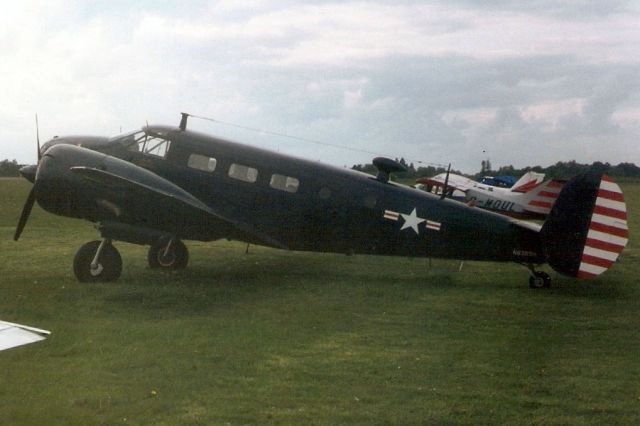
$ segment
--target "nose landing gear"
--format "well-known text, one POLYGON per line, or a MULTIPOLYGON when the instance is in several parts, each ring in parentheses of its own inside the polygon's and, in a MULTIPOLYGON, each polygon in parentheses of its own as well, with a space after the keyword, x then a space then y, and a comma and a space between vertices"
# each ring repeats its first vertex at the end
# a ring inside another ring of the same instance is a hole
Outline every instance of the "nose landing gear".
POLYGON ((118 251, 112 244, 110 239, 104 239, 101 241, 92 241, 85 244, 76 252, 73 265, 74 273, 79 282, 109 282, 117 280, 120 276, 122 271, 122 260, 118 251))

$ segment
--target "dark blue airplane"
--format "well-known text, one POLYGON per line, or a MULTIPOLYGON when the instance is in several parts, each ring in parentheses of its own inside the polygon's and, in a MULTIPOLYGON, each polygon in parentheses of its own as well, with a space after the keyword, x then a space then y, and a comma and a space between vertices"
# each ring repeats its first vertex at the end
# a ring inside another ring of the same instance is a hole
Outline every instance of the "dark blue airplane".
POLYGON ((549 287, 549 275, 534 268, 545 263, 564 275, 581 278, 597 276, 612 266, 628 240, 626 209, 620 188, 606 176, 591 173, 577 176, 566 184, 546 221, 540 225, 515 220, 389 181, 390 174, 404 170, 402 165, 382 157, 373 159, 379 173, 376 177, 252 147, 187 130, 187 114, 183 114, 179 127, 153 125, 113 138, 80 136, 56 137, 38 149, 38 164, 21 168, 22 175, 34 184, 19 220, 14 239, 18 239, 24 228, 34 202, 53 214, 83 219, 96 223, 102 239, 87 243, 78 250, 74 260, 74 272, 79 281, 114 281, 121 275, 122 260, 113 242, 117 240, 149 246, 148 261, 151 268, 181 269, 188 265, 188 251, 182 240, 212 241, 224 238, 283 249, 335 253, 447 258, 521 263, 530 269, 530 287, 549 287))
POLYGON ((517 182, 517 178, 513 176, 503 175, 505 176, 485 176, 480 179, 479 182, 487 185, 505 188, 510 188, 517 182))

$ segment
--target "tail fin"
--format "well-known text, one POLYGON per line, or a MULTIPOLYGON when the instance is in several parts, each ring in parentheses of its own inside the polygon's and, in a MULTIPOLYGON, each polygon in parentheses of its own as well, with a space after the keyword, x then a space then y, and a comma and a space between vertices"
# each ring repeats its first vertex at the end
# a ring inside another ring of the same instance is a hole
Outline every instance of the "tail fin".
POLYGON ((599 275, 611 267, 628 242, 628 229, 626 207, 620 187, 608 176, 598 173, 589 172, 571 179, 563 188, 541 230, 541 234, 548 263, 556 271, 569 276, 581 278, 591 278, 599 275))
POLYGON ((529 171, 520 178, 511 188, 511 192, 520 192, 524 193, 529 191, 534 188, 544 180, 544 174, 531 171, 529 171))
POLYGON ((549 214, 565 183, 565 181, 556 179, 552 179, 544 182, 531 189, 526 193, 522 195, 524 201, 523 202, 526 206, 526 210, 535 213, 545 216, 549 214))

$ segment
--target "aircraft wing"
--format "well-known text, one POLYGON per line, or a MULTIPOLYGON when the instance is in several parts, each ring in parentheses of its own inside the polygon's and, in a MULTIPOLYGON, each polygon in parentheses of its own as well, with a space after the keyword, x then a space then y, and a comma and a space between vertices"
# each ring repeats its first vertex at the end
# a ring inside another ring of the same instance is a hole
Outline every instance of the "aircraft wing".
POLYGON ((149 196, 162 197, 163 201, 174 200, 181 207, 189 207, 208 214, 216 215, 214 211, 195 197, 187 192, 163 179, 158 177, 160 182, 167 184, 162 187, 148 183, 121 176, 117 174, 91 167, 77 166, 69 169, 75 174, 83 177, 87 179, 116 189, 132 191, 142 196, 149 196))
MULTIPOLYGON (((222 221, 231 225, 242 233, 250 235, 269 245, 281 248, 287 248, 285 244, 270 236, 257 230, 250 224, 228 214, 219 209, 207 205, 188 192, 157 175, 153 174, 153 180, 149 181, 147 174, 152 173, 133 165, 142 172, 137 179, 133 174, 128 177, 91 167, 77 166, 70 169, 72 173, 94 182, 122 191, 128 192, 141 199, 154 202, 158 205, 162 205, 177 215, 182 213, 186 216, 194 215, 208 217, 222 221)), ((115 211, 119 208, 114 206, 115 211)))
POLYGON ((2 321, 0 321, 0 351, 15 347, 32 343, 43 340, 51 333, 49 331, 31 327, 19 324, 2 321))
MULTIPOLYGON (((473 187, 478 183, 461 175, 449 173, 449 178, 447 183, 448 187, 464 192, 473 187)), ((446 173, 442 173, 435 176, 427 178, 420 178, 416 182, 428 185, 432 185, 438 187, 443 187, 446 179, 446 173)))

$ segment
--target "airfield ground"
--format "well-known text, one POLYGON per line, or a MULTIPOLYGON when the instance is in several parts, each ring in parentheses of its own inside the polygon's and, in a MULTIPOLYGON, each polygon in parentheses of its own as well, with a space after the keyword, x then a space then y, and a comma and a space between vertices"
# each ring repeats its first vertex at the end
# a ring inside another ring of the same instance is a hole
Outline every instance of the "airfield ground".
POLYGON ((248 256, 242 243, 188 243, 192 258, 188 269, 177 274, 152 271, 146 267, 146 248, 118 242, 125 263, 122 279, 112 284, 78 284, 70 267, 76 248, 98 235, 89 223, 52 216, 36 206, 20 242, 12 242, 13 231, 31 184, 21 179, 0 179, 0 319, 52 330, 49 340, 0 353, 0 418, 3 424, 167 424, 592 424, 640 424, 640 183, 622 183, 629 210, 631 239, 621 262, 599 279, 584 283, 552 274, 555 287, 549 290, 529 290, 525 268, 510 264, 467 262, 459 273, 459 262, 394 258, 307 254, 251 247, 248 256))

